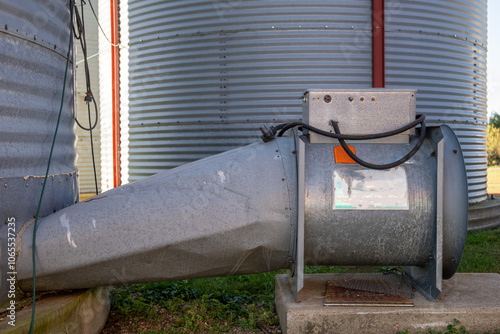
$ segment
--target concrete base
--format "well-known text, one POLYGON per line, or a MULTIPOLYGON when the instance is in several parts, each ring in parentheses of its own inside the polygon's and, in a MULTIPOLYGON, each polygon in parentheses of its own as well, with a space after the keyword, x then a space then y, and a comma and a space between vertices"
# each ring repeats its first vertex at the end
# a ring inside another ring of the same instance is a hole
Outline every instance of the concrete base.
POLYGON ((275 302, 283 333, 293 334, 298 333, 334 333, 338 334, 365 333, 392 333, 407 330, 411 333, 426 333, 428 327, 443 332, 447 325, 452 323, 455 318, 461 322, 460 326, 465 326, 468 332, 474 333, 495 332, 495 329, 500 329, 500 274, 457 274, 449 280, 443 281, 443 292, 436 302, 430 302, 417 292, 413 301, 416 307, 353 307, 323 306, 324 295, 326 290, 326 281, 333 278, 335 274, 315 274, 305 275, 304 287, 301 293, 301 302, 296 304, 287 275, 276 275, 275 302))
MULTIPOLYGON (((34 333, 53 333, 96 334, 101 332, 105 325, 110 309, 109 292, 110 288, 95 288, 88 290, 81 290, 70 292, 64 292, 53 295, 43 296, 36 303, 35 322, 34 333)), ((16 310, 15 317, 15 327, 8 323, 12 320, 3 313, 0 325, 0 334, 29 333, 31 320, 31 307, 16 310)))

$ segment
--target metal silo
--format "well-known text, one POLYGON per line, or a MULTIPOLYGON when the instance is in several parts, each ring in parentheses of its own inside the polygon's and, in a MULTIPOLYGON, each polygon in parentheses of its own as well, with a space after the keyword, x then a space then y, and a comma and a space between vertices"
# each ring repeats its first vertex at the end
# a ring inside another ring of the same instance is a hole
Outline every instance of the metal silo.
MULTIPOLYGON (((60 108, 70 35, 70 12, 69 1, 64 0, 38 1, 20 1, 0 0, 0 182, 0 214, 1 228, 0 239, 2 259, 7 264, 7 225, 3 222, 15 220, 18 229, 26 222, 35 216, 60 108)), ((41 218, 75 202, 78 198, 78 177, 75 165, 76 158, 73 113, 74 108, 73 85, 73 61, 70 59, 66 88, 61 118, 51 166, 40 213, 41 218)), ((3 284, 0 299, 4 299, 7 285, 3 284)), ((6 281, 6 272, 1 272, 1 281, 6 281)))
POLYGON ((487 7, 486 0, 473 1, 460 0, 446 1, 386 1, 386 88, 399 88, 410 87, 418 89, 417 100, 417 112, 428 114, 427 123, 432 124, 448 124, 455 132, 459 139, 464 156, 468 176, 469 202, 477 202, 486 199, 486 176, 487 172, 486 135, 487 112, 486 107, 486 73, 487 7))
MULTIPOLYGON (((311 1, 130 1, 127 19, 129 34, 129 111, 128 181, 133 181, 169 168, 255 141, 260 135, 258 128, 263 124, 300 119, 301 105, 299 98, 305 89, 312 88, 372 88, 372 0, 341 1, 337 0, 311 1)), ((468 173, 470 203, 486 199, 486 83, 485 78, 486 0, 401 1, 387 0, 385 4, 386 16, 385 50, 386 88, 418 88, 417 112, 426 113, 430 124, 447 123, 456 131, 463 149, 468 173)))
MULTIPOLYGON (((87 52, 92 91, 93 98, 96 100, 98 107, 100 102, 99 77, 99 59, 98 40, 99 30, 97 22, 93 16, 90 6, 88 4, 82 8, 78 5, 78 11, 83 12, 85 24, 87 52)), ((77 162, 79 173, 80 193, 95 193, 95 183, 93 167, 92 154, 89 131, 84 130, 76 125, 76 132, 78 140, 77 145, 78 158, 77 162)), ((84 99, 86 95, 86 82, 83 52, 79 41, 75 39, 76 55, 76 109, 79 122, 85 127, 89 128, 88 111, 87 104, 84 99)), ((98 189, 101 189, 101 176, 100 131, 101 127, 98 121, 95 128, 92 132, 98 189)), ((90 106, 92 125, 95 119, 95 110, 92 102, 90 106)), ((95 11, 98 12, 98 6, 94 6, 95 11)))

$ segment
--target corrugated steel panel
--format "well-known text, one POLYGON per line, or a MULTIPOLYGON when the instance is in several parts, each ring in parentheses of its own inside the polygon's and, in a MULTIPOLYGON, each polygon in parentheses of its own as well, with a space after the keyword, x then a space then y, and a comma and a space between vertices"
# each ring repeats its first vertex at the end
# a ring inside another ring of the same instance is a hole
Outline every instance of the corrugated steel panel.
POLYGON ((112 87, 111 78, 111 49, 109 39, 111 35, 110 26, 110 4, 109 0, 99 0, 98 5, 99 16, 99 21, 106 35, 106 38, 101 31, 99 34, 98 40, 99 48, 99 70, 100 106, 101 146, 101 190, 105 191, 113 188, 113 163, 112 118, 112 96, 111 91, 112 87))
MULTIPOLYGON (((20 218, 33 217, 40 196, 41 184, 37 178, 44 176, 59 112, 70 32, 70 22, 69 1, 51 1, 43 3, 36 1, 26 1, 22 3, 2 0, 0 4, 0 108, 1 112, 0 133, 0 177, 4 183, 0 188, 1 216, 8 213, 20 218), (18 188, 16 180, 22 180, 22 189, 18 188)), ((63 109, 51 166, 49 173, 56 176, 67 174, 60 186, 55 186, 47 193, 42 214, 46 214, 48 209, 58 208, 65 199, 56 194, 51 195, 50 191, 64 193, 60 188, 70 185, 71 193, 75 190, 71 182, 76 179, 75 154, 75 136, 73 130, 73 65, 70 61, 63 109)))
POLYGON ((486 0, 468 1, 414 1, 410 2, 386 1, 386 10, 389 14, 386 19, 386 88, 418 88, 417 111, 428 115, 427 121, 428 125, 448 124, 458 136, 463 152, 468 176, 469 202, 477 202, 486 199, 486 176, 487 172, 486 135, 487 112, 486 107, 486 0))
MULTIPOLYGON (((83 7, 84 13, 88 60, 90 73, 92 92, 99 108, 99 74, 98 41, 99 27, 89 5, 83 7)), ((76 126, 76 133, 78 138, 77 147, 78 156, 77 165, 79 170, 80 190, 81 193, 91 193, 95 192, 95 183, 90 138, 90 133, 76 126)), ((83 53, 79 41, 75 40, 77 48, 76 60, 77 102, 77 116, 80 123, 85 127, 89 127, 87 103, 84 100, 86 93, 86 88, 85 73, 83 59, 83 53)), ((101 185, 101 175, 100 171, 101 167, 100 154, 100 122, 98 122, 96 128, 92 131, 98 188, 100 191, 101 185)), ((95 119, 94 105, 90 103, 91 109, 91 118, 93 123, 95 119)), ((93 7, 98 13, 98 5, 93 7)))
MULTIPOLYGON (((16 231, 36 214, 53 138, 60 108, 70 35, 70 12, 69 1, 64 0, 32 1, 0 0, 0 223, 0 250, 2 260, 7 258, 7 241, 7 219, 17 225, 16 231)), ((78 183, 75 163, 76 157, 73 112, 74 105, 73 84, 73 62, 70 61, 61 118, 42 204, 40 211, 41 217, 74 203, 78 198, 78 183)), ((0 281, 5 282, 7 278, 7 261, 0 267, 0 281)), ((6 300, 8 286, 0 283, 0 302, 6 300)))
MULTIPOLYGON (((206 0, 193 2, 179 1, 131 1, 129 5, 130 54, 129 59, 129 181, 134 180, 213 154, 255 141, 259 136, 258 128, 264 124, 299 119, 301 112, 300 94, 307 88, 370 88, 372 83, 371 38, 371 1, 251 1, 223 2, 206 0)), ((406 2, 386 0, 386 68, 387 88, 418 88, 418 112, 429 114, 429 124, 446 123, 456 130, 463 148, 469 177, 470 202, 484 200, 486 193, 486 155, 485 151, 486 89, 485 73, 486 13, 486 0, 466 1, 453 0, 406 2)))
POLYGON ((148 175, 258 140, 260 125, 295 120, 301 116, 301 103, 299 99, 305 89, 313 87, 352 88, 371 87, 371 13, 369 0, 356 1, 318 1, 314 4, 302 1, 273 2, 265 1, 252 1, 233 3, 206 1, 187 2, 183 1, 134 1, 129 4, 130 51, 129 66, 129 118, 130 134, 129 157, 129 180, 133 181, 148 175))
POLYGON ((120 74, 119 72, 120 82, 120 149, 121 182, 123 184, 128 183, 129 176, 128 172, 129 154, 129 111, 128 107, 129 73, 129 67, 128 63, 129 55, 129 49, 126 47, 129 43, 129 26, 128 22, 129 12, 129 6, 127 1, 118 2, 119 10, 119 39, 120 43, 119 60, 120 74))

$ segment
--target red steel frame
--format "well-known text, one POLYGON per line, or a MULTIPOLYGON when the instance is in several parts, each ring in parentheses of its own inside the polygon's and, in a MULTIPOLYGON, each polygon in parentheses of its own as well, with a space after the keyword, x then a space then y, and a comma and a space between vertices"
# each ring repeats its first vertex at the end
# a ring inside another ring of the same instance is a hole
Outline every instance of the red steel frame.
POLYGON ((119 89, 119 41, 118 10, 118 0, 110 0, 110 4, 111 42, 111 54, 112 94, 112 126, 113 148, 113 182, 115 188, 121 185, 120 147, 120 107, 119 100, 120 102, 119 89))
POLYGON ((381 88, 385 87, 385 29, 384 6, 384 0, 372 0, 372 82, 373 88, 381 88))

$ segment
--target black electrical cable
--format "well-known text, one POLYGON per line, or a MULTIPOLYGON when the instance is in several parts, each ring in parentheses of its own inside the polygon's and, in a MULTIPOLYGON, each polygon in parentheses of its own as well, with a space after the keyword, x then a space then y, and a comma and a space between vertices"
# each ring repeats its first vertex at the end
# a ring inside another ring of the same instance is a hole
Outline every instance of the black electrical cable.
POLYGON ((109 39, 105 33, 100 23, 97 15, 92 4, 91 0, 88 0, 88 2, 92 11, 96 21, 102 33, 105 38, 110 44, 112 46, 119 46, 123 48, 124 47, 119 44, 113 44, 109 39))
POLYGON ((95 113, 95 119, 93 125, 89 117, 89 128, 85 127, 77 120, 76 110, 74 116, 75 120, 79 127, 84 130, 89 131, 94 130, 97 125, 99 115, 97 105, 92 93, 90 77, 90 72, 88 63, 87 48, 85 33, 84 17, 83 6, 85 1, 81 0, 82 13, 81 16, 77 8, 75 6, 75 16, 77 24, 77 28, 79 35, 76 34, 76 29, 74 29, 74 33, 75 39, 80 40, 82 51, 84 58, 84 70, 86 81, 86 93, 85 100, 88 104, 93 101, 95 113))
MULTIPOLYGON (((410 159, 419 150, 423 143, 425 139, 426 131, 426 126, 425 122, 421 122, 420 135, 417 143, 410 152, 400 159, 391 163, 379 165, 366 162, 355 155, 348 146, 343 139, 338 139, 342 147, 347 154, 357 163, 367 168, 380 170, 385 169, 389 169, 400 165, 410 159)), ((333 127, 336 134, 341 134, 337 122, 331 122, 333 127)))
POLYGON ((96 196, 98 193, 98 187, 93 140, 93 131, 97 125, 99 115, 96 101, 93 95, 91 87, 90 72, 88 63, 87 48, 85 32, 85 26, 83 6, 85 2, 82 0, 80 2, 82 11, 81 16, 75 5, 75 18, 77 25, 77 29, 73 28, 75 39, 79 39, 84 59, 84 70, 86 81, 86 93, 85 100, 87 104, 89 127, 85 127, 79 122, 75 110, 74 118, 78 126, 84 130, 89 131, 90 137, 91 150, 96 196), (90 102, 94 102, 95 118, 94 124, 92 124, 90 108, 90 102))
POLYGON ((410 159, 421 147, 425 139, 426 130, 425 115, 420 115, 417 119, 399 128, 389 131, 375 134, 359 135, 342 135, 338 126, 338 122, 334 121, 330 121, 330 125, 334 128, 334 133, 328 132, 309 125, 302 122, 283 123, 276 126, 272 126, 270 129, 264 128, 259 128, 263 134, 261 137, 264 142, 272 141, 276 135, 280 137, 288 130, 294 127, 304 128, 317 134, 339 140, 339 142, 348 155, 357 163, 365 167, 373 169, 387 169, 395 167, 410 159), (419 140, 418 141, 411 151, 402 158, 394 162, 387 164, 378 165, 366 162, 355 155, 349 148, 345 141, 346 140, 369 140, 383 138, 399 134, 412 128, 418 125, 421 124, 419 140))
MULTIPOLYGON (((395 135, 401 133, 410 129, 424 122, 426 117, 425 115, 420 115, 417 119, 399 128, 389 131, 375 134, 359 135, 346 135, 328 132, 309 125, 301 122, 297 122, 281 124, 277 126, 273 127, 272 126, 270 131, 274 129, 275 131, 279 130, 278 137, 281 137, 285 132, 291 128, 296 127, 301 127, 306 129, 310 131, 324 136, 336 139, 353 140, 367 140, 383 138, 395 135)), ((330 125, 332 125, 332 121, 330 121, 330 125)))

